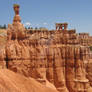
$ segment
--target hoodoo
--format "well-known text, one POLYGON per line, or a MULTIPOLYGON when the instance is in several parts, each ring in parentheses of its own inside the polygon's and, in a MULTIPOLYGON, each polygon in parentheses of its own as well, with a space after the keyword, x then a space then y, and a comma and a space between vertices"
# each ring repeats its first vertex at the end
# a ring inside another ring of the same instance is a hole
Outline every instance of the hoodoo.
POLYGON ((56 23, 56 29, 54 30, 47 30, 43 31, 39 29, 30 29, 28 30, 24 28, 23 24, 21 24, 21 19, 19 15, 19 5, 15 4, 14 6, 15 16, 13 20, 13 24, 9 24, 8 26, 7 33, 7 41, 4 51, 3 49, 2 59, 0 59, 0 60, 4 62, 4 63, 7 62, 8 69, 27 77, 31 77, 35 79, 37 81, 41 83, 46 86, 49 83, 54 87, 60 92, 92 92, 92 89, 89 82, 89 79, 87 79, 86 66, 86 65, 89 61, 90 57, 90 48, 86 45, 81 44, 81 42, 79 34, 77 34, 75 29, 68 30, 68 23, 56 23))

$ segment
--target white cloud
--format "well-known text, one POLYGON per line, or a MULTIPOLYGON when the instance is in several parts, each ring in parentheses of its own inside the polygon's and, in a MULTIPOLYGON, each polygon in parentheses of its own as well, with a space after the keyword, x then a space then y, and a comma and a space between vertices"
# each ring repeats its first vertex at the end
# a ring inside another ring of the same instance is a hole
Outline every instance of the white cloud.
POLYGON ((27 22, 26 21, 25 26, 31 26, 31 23, 29 22, 27 22))
POLYGON ((36 26, 39 26, 39 24, 36 24, 36 26))
POLYGON ((45 23, 44 21, 43 25, 47 25, 46 21, 45 23))

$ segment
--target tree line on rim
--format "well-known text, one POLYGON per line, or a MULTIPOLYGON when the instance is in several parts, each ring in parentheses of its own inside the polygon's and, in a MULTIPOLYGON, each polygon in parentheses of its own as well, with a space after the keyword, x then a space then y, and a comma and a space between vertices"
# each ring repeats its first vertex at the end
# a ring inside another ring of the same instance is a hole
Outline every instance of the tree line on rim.
POLYGON ((7 27, 7 25, 5 23, 4 25, 0 25, 0 29, 6 29, 7 27))

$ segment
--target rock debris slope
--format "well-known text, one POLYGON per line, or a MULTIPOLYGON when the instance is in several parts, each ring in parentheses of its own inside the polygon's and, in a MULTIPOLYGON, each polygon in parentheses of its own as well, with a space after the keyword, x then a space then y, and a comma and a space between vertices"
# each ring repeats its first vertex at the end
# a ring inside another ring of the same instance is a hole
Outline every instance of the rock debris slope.
POLYGON ((58 92, 53 89, 40 84, 41 83, 39 83, 32 78, 28 78, 21 75, 15 73, 9 70, 5 69, 1 69, 0 72, 0 92, 58 92))

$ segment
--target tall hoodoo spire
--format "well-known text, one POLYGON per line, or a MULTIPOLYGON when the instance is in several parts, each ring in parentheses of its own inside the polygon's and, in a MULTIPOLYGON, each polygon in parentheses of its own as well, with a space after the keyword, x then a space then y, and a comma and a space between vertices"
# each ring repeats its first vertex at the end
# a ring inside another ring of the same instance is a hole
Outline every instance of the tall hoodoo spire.
POLYGON ((13 21, 13 24, 9 24, 8 27, 7 36, 8 34, 7 38, 10 42, 10 40, 15 40, 24 39, 25 37, 25 28, 21 22, 21 19, 19 15, 19 10, 20 6, 18 4, 14 4, 13 7, 15 14, 13 21))

